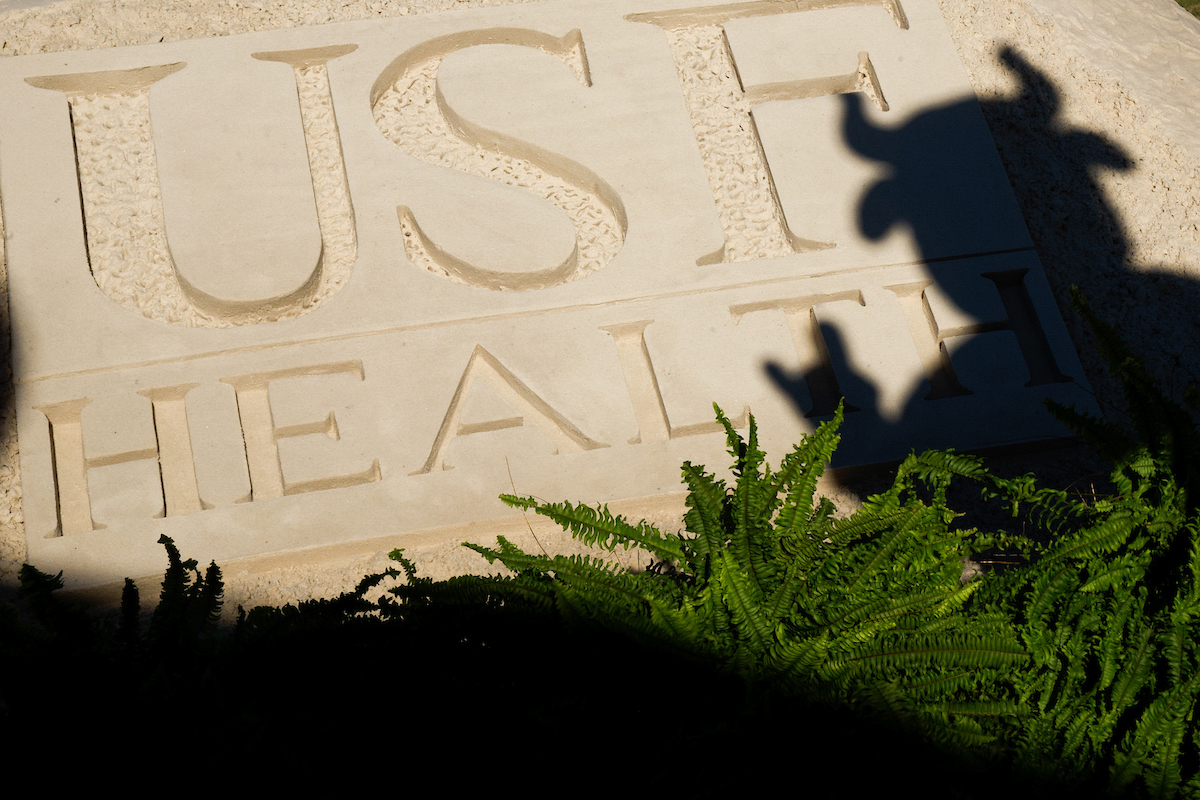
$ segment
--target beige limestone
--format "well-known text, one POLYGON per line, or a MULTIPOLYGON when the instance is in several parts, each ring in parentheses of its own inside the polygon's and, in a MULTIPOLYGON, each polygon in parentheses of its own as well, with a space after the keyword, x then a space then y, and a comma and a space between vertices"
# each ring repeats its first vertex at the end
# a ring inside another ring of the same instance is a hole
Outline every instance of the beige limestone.
POLYGON ((228 560, 315 546, 377 548, 434 541, 416 532, 503 515, 494 494, 514 488, 552 498, 608 500, 677 491, 680 460, 723 464, 723 438, 712 433, 710 402, 758 416, 775 459, 814 421, 798 418, 763 365, 779 363, 781 381, 808 370, 805 404, 827 404, 841 392, 867 410, 846 423, 845 464, 891 459, 913 443, 981 447, 1058 434, 1038 405, 1046 394, 1082 402, 1082 376, 938 11, 929 3, 838 8, 770 16, 633 23, 622 16, 672 10, 674 3, 550 3, 14 59, 0 66, 0 96, 26 110, 0 127, 0 192, 6 207, 29 556, 82 586, 159 568, 158 533, 172 534, 190 556, 228 560), (917 159, 901 168, 940 170, 937 190, 914 201, 947 223, 867 238, 855 222, 860 193, 887 173, 853 151, 841 129, 843 116, 861 110, 868 147, 929 109, 949 108, 964 165, 917 159), (736 60, 705 85, 682 91, 672 55, 726 59, 712 29, 722 29, 736 60), (118 147, 85 160, 89 134, 116 129, 133 136, 118 147), (816 325, 837 326, 837 370, 816 325), (741 139, 714 139, 745 120, 741 139), (495 170, 508 178, 485 182, 474 175, 495 170), (260 116, 237 122, 231 112, 252 109, 260 116), (111 74, 149 66, 164 74, 111 74), (843 106, 847 89, 868 102, 843 106), (423 125, 430 144, 411 145, 423 125))

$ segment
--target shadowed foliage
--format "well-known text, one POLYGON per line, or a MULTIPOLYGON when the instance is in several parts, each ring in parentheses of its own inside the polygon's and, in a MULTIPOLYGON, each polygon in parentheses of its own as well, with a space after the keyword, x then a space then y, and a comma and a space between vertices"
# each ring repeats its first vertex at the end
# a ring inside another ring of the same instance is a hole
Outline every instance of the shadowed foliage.
POLYGON ((745 440, 716 408, 730 448, 732 482, 686 462, 681 473, 690 491, 683 533, 665 533, 598 508, 505 495, 504 502, 555 519, 601 556, 530 555, 501 538, 493 548, 468 545, 513 574, 432 581, 396 550, 397 569, 366 577, 354 591, 329 599, 242 613, 231 631, 217 626, 224 585, 215 563, 203 572, 164 536, 169 563, 155 611, 142 614, 136 587, 127 580, 121 608, 109 618, 90 615, 55 593, 63 579, 25 567, 20 604, 0 606, 0 729, 17 753, 39 751, 86 725, 104 732, 73 757, 79 764, 112 762, 131 747, 150 758, 220 746, 274 765, 311 766, 333 757, 405 757, 422 764, 455 752, 463 765, 455 782, 485 784, 534 769, 540 780, 575 778, 600 764, 623 782, 687 793, 778 789, 778 764, 797 774, 822 773, 852 795, 891 792, 911 779, 951 797, 1072 796, 1181 797, 1200 793, 1200 733, 1192 720, 1200 685, 1195 619, 1200 610, 1200 566, 1195 489, 1198 434, 1190 415, 1163 395, 1117 336, 1075 298, 1126 392, 1132 421, 1125 429, 1062 407, 1052 409, 1112 459, 1112 493, 1083 495, 1039 487, 1035 477, 997 478, 977 457, 949 452, 914 454, 900 465, 891 486, 844 516, 816 488, 838 441, 839 412, 771 469, 752 420, 745 440), (1028 536, 971 528, 946 500, 952 482, 967 482, 1006 507, 1028 536), (625 569, 601 557, 618 546, 643 548, 654 560, 644 572, 625 569), (993 572, 963 567, 1005 563, 993 572))

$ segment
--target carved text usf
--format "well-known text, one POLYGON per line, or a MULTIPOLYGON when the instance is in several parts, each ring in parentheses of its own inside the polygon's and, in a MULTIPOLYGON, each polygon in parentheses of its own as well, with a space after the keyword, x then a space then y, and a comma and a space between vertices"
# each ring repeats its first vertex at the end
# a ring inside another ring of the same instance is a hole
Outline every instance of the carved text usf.
POLYGON ((880 463, 922 444, 986 447, 1059 435, 1040 407, 1044 397, 1080 400, 1079 368, 1005 180, 933 2, 892 0, 763 0, 673 8, 667 0, 599 4, 554 0, 451 14, 345 23, 208 40, 10 59, 0 69, 0 101, 29 109, 21 125, 0 118, 0 190, 5 206, 27 531, 51 568, 75 557, 66 540, 140 548, 153 529, 195 538, 202 557, 235 557, 362 538, 356 519, 394 519, 404 533, 499 516, 495 494, 515 488, 603 501, 676 491, 678 462, 708 460, 724 441, 710 411, 714 399, 743 427, 750 411, 786 445, 846 403, 844 464, 880 463), (876 241, 859 217, 867 191, 892 184, 917 187, 910 201, 955 229, 894 228, 876 241), (240 201, 239 171, 279 152, 279 185, 312 189, 240 201), (228 162, 195 160, 188 128, 211 124, 228 162), (922 137, 951 112, 966 118, 927 151, 922 137), (289 211, 281 227, 254 229, 252 218, 274 205, 289 211), (228 184, 234 233, 204 229, 221 211, 228 184), (961 152, 979 153, 980 163, 936 173, 961 152), (233 106, 205 111, 226 80, 233 106), (237 260, 244 240, 258 263, 237 260))

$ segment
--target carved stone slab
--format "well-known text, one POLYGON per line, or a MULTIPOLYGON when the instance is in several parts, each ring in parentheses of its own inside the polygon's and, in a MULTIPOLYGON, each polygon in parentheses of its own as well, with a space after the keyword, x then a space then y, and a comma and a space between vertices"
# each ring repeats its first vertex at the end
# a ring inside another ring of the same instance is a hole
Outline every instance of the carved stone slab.
POLYGON ((4 206, 28 557, 82 586, 157 570, 164 533, 201 561, 230 559, 506 516, 496 494, 513 489, 551 499, 606 501, 679 491, 679 463, 725 464, 724 438, 712 418, 714 400, 741 426, 754 413, 774 462, 845 399, 847 413, 836 467, 887 462, 924 447, 988 448, 1063 436, 1041 405, 1046 397, 1092 409, 1082 373, 953 45, 931 0, 752 0, 743 3, 557 0, 141 46, 0 60, 0 191, 4 206))

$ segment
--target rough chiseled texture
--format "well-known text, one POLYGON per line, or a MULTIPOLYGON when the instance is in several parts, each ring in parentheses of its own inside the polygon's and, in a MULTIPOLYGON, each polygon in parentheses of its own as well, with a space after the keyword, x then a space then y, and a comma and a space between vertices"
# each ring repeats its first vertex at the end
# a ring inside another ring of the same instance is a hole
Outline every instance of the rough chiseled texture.
POLYGON ((80 94, 70 98, 90 266, 97 286, 119 305, 150 318, 166 322, 209 327, 213 319, 196 311, 185 297, 167 246, 157 164, 150 119, 148 87, 136 91, 117 94, 80 94))
POLYGON ((10 10, 0 21, 0 55, 21 55, 156 43, 355 20, 520 3, 528 0, 80 0, 78 0, 66 0, 46 7, 10 10))
MULTIPOLYGON (((1147 60, 1200 48, 1200 22, 1164 0, 1106 0, 1083 4, 1063 21, 1058 0, 938 0, 949 30, 971 79, 1052 288, 1102 409, 1114 410, 1124 405, 1118 387, 1111 381, 1082 321, 1069 305, 1069 286, 1078 285, 1103 318, 1116 325, 1162 384, 1179 395, 1190 381, 1200 381, 1200 320, 1194 311, 1200 303, 1200 155, 1181 146, 1196 125, 1181 130, 1155 96, 1176 91, 1176 76, 1137 64, 1129 55, 1142 52, 1147 60), (1040 85, 1025 85, 998 57, 1007 45, 1047 79, 1040 85), (1086 19, 1087 8, 1098 14, 1090 31, 1078 31, 1073 20, 1086 19), (1117 7, 1126 11, 1120 18, 1109 13, 1117 7)), ((1175 66, 1193 82, 1186 92, 1200 92, 1200 67, 1183 58, 1175 66)))
POLYGON ((1190 150, 1193 157, 1200 160, 1200 125, 1196 124, 1195 114, 1200 105, 1200 83, 1195 79, 1200 70, 1200 37, 1178 36, 1181 24, 1200 32, 1200 21, 1190 20, 1186 11, 1173 3, 1148 3, 1143 0, 1038 0, 1030 6, 1034 16, 1056 28, 1062 55, 1096 66, 1121 82, 1122 88, 1155 112, 1170 129, 1175 143, 1190 150), (1136 19, 1138 36, 1127 36, 1131 22, 1136 19))
POLYGON ((168 247, 150 115, 149 87, 124 93, 71 95, 70 100, 90 265, 97 286, 116 303, 150 319, 196 327, 216 328, 293 318, 322 305, 344 285, 352 272, 356 251, 353 215, 326 67, 322 64, 295 68, 296 83, 323 248, 311 280, 293 294, 251 305, 225 308, 191 291, 180 279, 168 247))
POLYGON ((350 277, 357 254, 357 244, 351 199, 330 88, 327 65, 321 64, 295 68, 299 101, 322 246, 319 283, 299 306, 279 316, 281 320, 321 305, 340 290, 350 277))
MULTIPOLYGON (((1200 21, 1188 18, 1168 0, 938 0, 952 36, 977 92, 1060 305, 1071 282, 1083 287, 1106 316, 1114 317, 1159 377, 1181 387, 1200 362, 1200 330, 1194 313, 1200 302, 1190 294, 1200 277, 1200 156, 1193 149, 1200 70, 1194 57, 1200 45, 1200 21), (1078 167, 1079 141, 1071 132, 1098 135, 1128 154, 1130 168, 1078 167), (1007 43, 1052 80, 1052 91, 1022 89, 996 57, 1007 43)), ((0 54, 11 55, 142 44, 350 20, 518 2, 509 0, 78 0, 0 14, 0 54)), ((11 388, 0 405, 0 578, 8 582, 24 558, 24 534, 21 523, 19 465, 11 388)), ((300 599, 335 592, 347 572, 340 566, 230 576, 229 607, 300 599)), ((1064 307, 1064 316, 1082 353, 1093 386, 1104 401, 1116 397, 1072 312, 1064 307)), ((0 348, 8 349, 7 303, 0 303, 0 348)), ((5 368, 0 384, 11 386, 11 371, 5 368)))
MULTIPOLYGON (((5 357, 0 360, 0 585, 11 585, 15 583, 17 571, 25 560, 25 547, 15 401, 11 358, 5 357)), ((11 331, 9 309, 7 301, 7 270, 3 260, 3 224, 0 218, 0 294, 4 299, 0 304, 0 353, 11 353, 11 331)))
MULTIPOLYGON (((568 217, 576 233, 576 262, 573 269, 550 271, 554 284, 586 277, 609 263, 621 246, 624 238, 623 225, 611 208, 598 193, 571 182, 532 161, 513 156, 472 141, 450 127, 437 102, 437 72, 444 55, 425 61, 404 72, 374 103, 373 112, 376 124, 385 137, 404 152, 425 162, 496 180, 511 186, 526 189, 552 203, 568 217)), ((403 220, 406 254, 412 262, 433 273, 468 285, 485 285, 459 273, 447 270, 426 250, 408 221, 403 220)), ((490 288, 542 288, 545 284, 512 285, 497 276, 490 288)), ((582 77, 582 70, 575 68, 577 77, 582 77)))
POLYGON ((790 255, 794 252, 768 170, 765 154, 753 129, 749 103, 742 92, 720 25, 667 28, 666 33, 676 64, 686 66, 677 70, 722 227, 725 242, 724 261, 735 262, 790 255))

